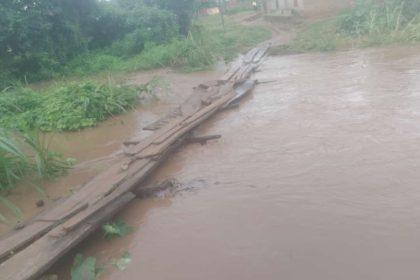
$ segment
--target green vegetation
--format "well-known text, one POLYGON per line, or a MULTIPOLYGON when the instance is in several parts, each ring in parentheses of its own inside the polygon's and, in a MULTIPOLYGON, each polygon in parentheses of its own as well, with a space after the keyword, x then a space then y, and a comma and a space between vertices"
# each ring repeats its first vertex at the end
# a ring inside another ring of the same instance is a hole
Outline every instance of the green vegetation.
POLYGON ((71 162, 63 159, 59 154, 49 151, 48 145, 39 134, 34 132, 18 133, 11 133, 4 130, 0 130, 0 191, 6 191, 14 187, 18 181, 24 180, 30 176, 33 183, 35 175, 36 178, 53 178, 61 174, 71 167, 71 162))
MULTIPOLYGON (((129 252, 124 252, 120 257, 111 259, 110 262, 102 265, 98 265, 95 257, 89 256, 85 257, 79 253, 75 256, 71 270, 71 280, 95 280, 99 275, 104 270, 110 265, 114 266, 121 271, 125 270, 131 262, 132 260, 131 256, 129 252)), ((57 279, 55 275, 48 275, 41 279, 45 280, 52 279, 57 279), (51 276, 53 278, 47 278, 51 276)))
POLYGON ((107 239, 110 239, 114 237, 121 237, 126 235, 132 232, 134 230, 123 221, 121 220, 115 220, 117 221, 105 223, 102 227, 103 230, 107 239))
MULTIPOLYGON (((192 21, 193 14, 199 6, 195 0, 145 0, 141 1, 129 0, 98 1, 94 0, 58 0, 32 1, 28 4, 24 1, 7 0, 0 3, 0 11, 4 16, 0 18, 0 90, 12 85, 48 79, 72 76, 84 76, 106 71, 116 72, 151 69, 168 66, 175 66, 191 70, 204 68, 212 64, 217 57, 226 57, 225 49, 232 49, 236 52, 248 47, 253 43, 269 38, 269 32, 258 27, 241 27, 228 20, 226 33, 223 32, 219 16, 209 17, 192 21), (248 44, 242 44, 245 37, 248 44)), ((232 56, 232 50, 228 50, 228 56, 232 56)))
POLYGON ((89 257, 91 256, 84 258, 82 254, 77 254, 74 259, 73 265, 71 269, 71 280, 95 280, 98 274, 98 269, 96 266, 96 259, 93 257, 89 257))
MULTIPOLYGON (((237 53, 255 45, 271 37, 271 33, 267 30, 260 27, 247 27, 241 26, 227 19, 226 22, 226 30, 223 30, 219 16, 208 16, 195 21, 186 37, 175 37, 165 44, 146 43, 140 53, 128 56, 121 56, 113 54, 112 47, 76 57, 65 66, 64 73, 67 75, 85 75, 97 73, 105 71, 112 72, 120 72, 155 69, 168 66, 177 68, 188 71, 201 70, 206 69, 212 66, 216 60, 221 58, 227 61, 231 60, 237 53)), ((127 45, 121 41, 117 44, 127 45)))
POLYGON ((351 8, 335 18, 326 20, 309 25, 290 45, 282 49, 285 51, 328 51, 355 46, 358 47, 395 43, 410 43, 420 41, 420 1, 398 0, 387 0, 383 1, 365 0, 360 0, 351 8))
POLYGON ((68 62, 78 56, 106 49, 112 56, 125 57, 138 53, 142 51, 146 43, 161 44, 171 41, 174 37, 182 37, 188 34, 193 13, 196 6, 194 0, 118 0, 108 1, 86 0, 39 0, 25 1, 5 0, 0 2, 0 69, 0 89, 18 82, 29 82, 57 77, 66 73, 66 66, 68 62))
POLYGON ((131 108, 136 105, 141 88, 133 86, 126 86, 107 84, 101 84, 91 81, 79 83, 71 83, 66 85, 55 87, 43 93, 41 93, 28 89, 23 89, 19 88, 0 93, 0 124, 2 127, 13 128, 22 130, 31 129, 39 129, 43 131, 62 130, 76 130, 87 127, 93 126, 100 121, 131 108))
MULTIPOLYGON (((48 145, 41 135, 35 132, 15 133, 11 133, 1 129, 0 132, 0 202, 11 211, 19 218, 22 216, 21 211, 8 200, 5 197, 8 191, 15 187, 18 182, 23 181, 29 185, 34 187, 43 194, 43 190, 37 185, 36 181, 42 179, 49 179, 54 178, 66 172, 72 165, 73 161, 63 159, 60 155, 49 150, 48 145)), ((5 216, 0 213, 0 222, 7 222, 5 216)))
POLYGON ((129 252, 124 252, 121 257, 117 259, 113 259, 111 260, 111 264, 115 266, 115 267, 121 271, 125 270, 131 262, 132 261, 131 256, 129 252))

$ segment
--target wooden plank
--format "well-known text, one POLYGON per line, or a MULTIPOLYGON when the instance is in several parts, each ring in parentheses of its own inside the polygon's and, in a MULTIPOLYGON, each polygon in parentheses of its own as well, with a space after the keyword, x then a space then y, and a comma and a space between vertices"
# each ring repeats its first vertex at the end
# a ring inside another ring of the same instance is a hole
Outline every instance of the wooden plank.
POLYGON ((55 211, 54 216, 48 209, 44 212, 37 216, 22 229, 18 231, 14 231, 0 241, 0 259, 6 258, 35 240, 39 238, 55 226, 65 220, 76 214, 88 206, 87 203, 70 199, 63 202, 65 207, 60 208, 55 211))
POLYGON ((243 59, 245 64, 248 64, 252 62, 255 56, 258 52, 261 49, 257 47, 252 49, 245 55, 244 59, 243 59))
POLYGON ((255 86, 257 81, 255 80, 246 80, 246 81, 235 89, 235 93, 236 95, 227 103, 223 106, 223 109, 225 109, 229 107, 231 105, 238 102, 238 101, 250 92, 252 91, 252 90, 255 86))
POLYGON ((267 52, 269 47, 267 46, 265 47, 259 49, 259 50, 254 57, 252 62, 256 64, 261 62, 262 58, 264 57, 267 52))
POLYGON ((12 233, 0 240, 0 255, 3 259, 10 255, 10 252, 15 252, 31 242, 39 238, 58 224, 66 220, 84 208, 86 208, 86 204, 90 205, 95 203, 118 186, 124 179, 126 175, 125 173, 121 172, 120 164, 117 163, 110 167, 107 171, 96 176, 88 183, 69 197, 63 201, 46 210, 44 214, 37 217, 28 223, 28 225, 16 233, 12 233))
POLYGON ((192 136, 186 139, 187 142, 190 143, 199 143, 203 145, 204 144, 211 140, 221 139, 219 138, 223 137, 219 134, 215 134, 217 135, 212 135, 196 136, 192 136))
POLYGON ((244 57, 242 55, 233 61, 229 69, 224 75, 221 79, 221 81, 229 81, 242 66, 244 62, 243 63, 243 59, 244 57))
POLYGON ((59 239, 50 238, 47 234, 16 255, 0 265, 0 274, 2 280, 30 280, 35 279, 40 276, 59 258, 75 246, 96 229, 104 222, 115 214, 119 210, 136 197, 130 191, 116 199, 102 211, 98 212, 83 224, 75 230, 59 239))

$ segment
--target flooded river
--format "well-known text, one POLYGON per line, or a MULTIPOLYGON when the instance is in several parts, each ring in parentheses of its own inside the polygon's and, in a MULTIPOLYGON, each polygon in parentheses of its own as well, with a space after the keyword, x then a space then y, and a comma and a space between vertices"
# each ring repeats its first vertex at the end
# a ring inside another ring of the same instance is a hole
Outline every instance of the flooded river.
POLYGON ((238 109, 222 112, 201 128, 199 132, 222 134, 222 138, 204 146, 193 144, 183 147, 153 176, 152 182, 174 177, 192 189, 173 196, 134 201, 118 216, 136 230, 127 236, 107 241, 99 232, 76 249, 53 269, 51 273, 60 273, 60 279, 68 279, 68 272, 75 253, 94 256, 104 269, 99 279, 137 279, 160 280, 233 279, 342 280, 367 279, 371 280, 420 279, 420 47, 388 47, 387 48, 324 54, 307 54, 268 58, 255 77, 262 82, 238 109), (127 250, 133 260, 123 272, 108 264, 127 250))

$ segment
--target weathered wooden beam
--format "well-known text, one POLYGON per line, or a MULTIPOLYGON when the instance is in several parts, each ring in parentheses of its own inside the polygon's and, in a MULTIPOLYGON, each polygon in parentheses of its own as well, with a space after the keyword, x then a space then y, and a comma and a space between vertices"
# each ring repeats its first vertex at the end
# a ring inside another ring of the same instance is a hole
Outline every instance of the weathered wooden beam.
POLYGON ((19 229, 11 232, 11 233, 0 240, 0 259, 4 259, 12 255, 35 240, 39 238, 57 225, 88 207, 88 204, 70 199, 57 202, 69 207, 66 209, 62 208, 58 209, 53 215, 48 209, 38 215, 31 221, 19 229))
POLYGON ((211 140, 220 139, 222 136, 218 134, 214 135, 213 135, 195 136, 195 135, 188 138, 185 140, 189 143, 199 143, 203 145, 207 143, 207 142, 211 140))
POLYGON ((84 223, 71 232, 59 239, 52 238, 48 235, 44 236, 24 250, 18 253, 13 257, 0 265, 0 275, 2 280, 31 280, 41 276, 45 271, 49 269, 52 264, 72 248, 78 244, 91 233, 99 227, 133 199, 136 198, 134 194, 130 192, 124 194, 113 201, 102 211, 96 213, 92 216, 84 223))

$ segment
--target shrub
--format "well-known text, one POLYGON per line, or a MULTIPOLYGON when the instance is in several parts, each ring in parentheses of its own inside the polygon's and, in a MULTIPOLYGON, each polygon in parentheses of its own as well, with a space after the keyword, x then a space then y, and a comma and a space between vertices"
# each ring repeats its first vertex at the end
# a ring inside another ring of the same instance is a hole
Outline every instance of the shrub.
POLYGON ((116 114, 120 113, 135 106, 138 101, 139 88, 132 86, 126 86, 106 84, 98 84, 90 81, 78 84, 72 83, 67 85, 56 87, 42 94, 26 89, 18 89, 0 94, 0 104, 7 104, 0 109, 0 124, 9 127, 21 129, 32 128, 37 128, 44 131, 61 130, 76 130, 96 125, 96 123, 116 114))

